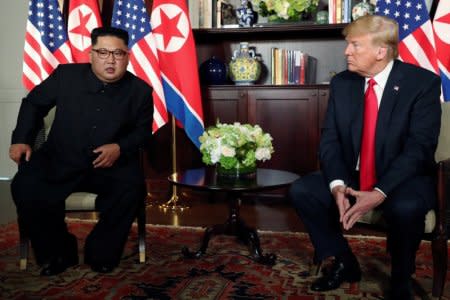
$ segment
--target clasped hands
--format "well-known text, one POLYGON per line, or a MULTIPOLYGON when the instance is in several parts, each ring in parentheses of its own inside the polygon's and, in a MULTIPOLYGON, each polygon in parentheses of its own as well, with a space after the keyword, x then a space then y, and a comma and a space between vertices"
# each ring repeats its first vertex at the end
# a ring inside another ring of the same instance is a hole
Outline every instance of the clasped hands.
POLYGON ((384 201, 385 197, 381 192, 376 190, 368 191, 361 191, 355 190, 350 187, 346 187, 341 185, 333 188, 332 193, 338 207, 339 213, 339 221, 341 222, 344 229, 347 230, 351 229, 356 222, 365 214, 379 205, 384 201), (350 203, 350 197, 354 197, 356 203, 352 204, 350 203))
MULTIPOLYGON (((93 153, 98 155, 92 163, 94 168, 107 168, 112 166, 119 157, 121 153, 120 150, 120 146, 117 144, 107 144, 100 146, 93 150, 93 153)), ((9 155, 12 160, 18 164, 19 164, 23 155, 24 155, 25 161, 29 161, 32 153, 31 147, 27 144, 11 144, 9 151, 9 155)))

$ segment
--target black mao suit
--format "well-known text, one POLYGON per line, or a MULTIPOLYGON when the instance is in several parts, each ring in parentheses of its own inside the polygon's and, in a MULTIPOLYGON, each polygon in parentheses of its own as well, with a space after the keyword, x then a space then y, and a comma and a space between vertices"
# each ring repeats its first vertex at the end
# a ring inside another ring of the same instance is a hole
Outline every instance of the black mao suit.
MULTIPOLYGON (((376 187, 382 190, 387 196, 381 207, 388 225, 388 247, 392 260, 392 274, 396 276, 409 276, 414 270, 415 256, 424 228, 424 215, 436 202, 434 179, 434 155, 439 135, 441 110, 439 97, 440 93, 440 78, 429 71, 395 60, 389 75, 380 104, 376 128, 376 187)), ((315 260, 321 260, 330 256, 338 256, 351 251, 341 231, 338 210, 329 188, 330 182, 337 179, 343 180, 345 184, 355 189, 359 189, 359 178, 357 167, 360 150, 363 121, 365 78, 349 71, 344 71, 335 76, 330 83, 330 96, 325 120, 323 126, 319 152, 321 171, 305 176, 294 183, 290 191, 294 206, 308 230, 316 251, 315 260)))
POLYGON ((36 132, 42 119, 52 107, 56 106, 55 118, 47 140, 38 150, 33 153, 29 162, 21 162, 11 185, 13 198, 16 203, 20 227, 28 232, 38 261, 42 263, 61 252, 68 250, 64 248, 69 239, 64 217, 64 199, 73 191, 86 191, 98 193, 96 204, 100 214, 100 219, 86 240, 85 254, 93 262, 113 264, 118 263, 139 202, 145 195, 144 177, 139 162, 138 150, 151 135, 153 107, 151 89, 146 83, 128 72, 118 82, 106 84, 99 80, 92 71, 90 64, 69 64, 59 66, 47 79, 33 89, 22 101, 16 127, 12 136, 12 143, 33 144, 36 132), (120 147, 121 155, 112 167, 94 169, 92 163, 96 156, 92 151, 99 146, 116 142, 120 147))

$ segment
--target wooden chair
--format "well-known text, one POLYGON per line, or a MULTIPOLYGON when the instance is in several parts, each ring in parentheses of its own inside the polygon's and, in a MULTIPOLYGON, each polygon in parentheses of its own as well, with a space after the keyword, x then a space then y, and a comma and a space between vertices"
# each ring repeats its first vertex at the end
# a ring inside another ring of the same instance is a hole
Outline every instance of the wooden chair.
MULTIPOLYGON (((448 261, 447 222, 450 216, 447 206, 449 202, 450 174, 450 103, 443 103, 442 108, 441 129, 438 146, 435 157, 437 164, 437 200, 436 209, 428 212, 425 219, 425 238, 430 239, 431 243, 433 262, 433 279, 432 296, 439 298, 442 296, 446 279, 448 261)), ((374 210, 364 216, 360 221, 364 223, 377 225, 377 228, 383 228, 384 224, 381 212, 374 210)))
MULTIPOLYGON (((81 192, 76 192, 68 196, 65 201, 65 212, 96 212, 95 203, 97 195, 98 194, 81 192)), ((146 236, 146 231, 145 227, 146 223, 146 198, 143 198, 138 208, 136 219, 137 220, 138 240, 139 263, 145 263, 146 257, 146 244, 145 240, 146 236)), ((19 248, 20 261, 19 264, 20 270, 26 270, 29 250, 29 238, 25 232, 19 228, 20 241, 19 248)), ((43 127, 38 134, 33 148, 36 149, 40 147, 45 140, 51 126, 54 115, 54 110, 51 110, 44 121, 43 127)), ((140 149, 139 153, 141 166, 143 166, 145 153, 143 149, 140 149)))

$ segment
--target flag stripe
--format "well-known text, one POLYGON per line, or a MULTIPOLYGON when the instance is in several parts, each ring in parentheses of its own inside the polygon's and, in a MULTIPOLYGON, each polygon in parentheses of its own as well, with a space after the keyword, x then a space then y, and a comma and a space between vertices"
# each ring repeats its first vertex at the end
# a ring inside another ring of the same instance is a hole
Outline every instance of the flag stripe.
POLYGON ((182 95, 174 86, 163 74, 163 81, 164 89, 167 101, 167 105, 169 110, 175 117, 178 120, 183 124, 185 128, 186 133, 193 143, 199 148, 200 146, 199 136, 201 136, 204 131, 204 127, 203 122, 197 115, 192 113, 193 112, 189 107, 187 102, 182 95), (186 130, 188 128, 190 130, 186 130))
POLYGON ((23 61, 23 71, 22 80, 26 89, 30 90, 41 82, 61 63, 67 63, 72 62, 71 52, 67 40, 67 35, 57 0, 31 0, 29 3, 29 13, 26 28, 23 61))
POLYGON ((168 122, 168 116, 163 87, 161 80, 159 65, 155 43, 152 34, 149 16, 146 10, 144 0, 117 0, 114 2, 113 15, 111 25, 128 31, 130 38, 129 44, 130 52, 130 62, 128 70, 148 83, 153 89, 153 100, 154 110, 152 130, 154 132, 168 122))
POLYGON ((427 22, 425 26, 423 26, 414 32, 413 36, 416 40, 418 44, 418 50, 421 50, 421 60, 425 61, 428 67, 425 67, 435 73, 438 73, 437 61, 436 58, 435 47, 433 37, 433 33, 431 25, 431 22, 427 22), (426 32, 424 30, 426 26, 426 32))

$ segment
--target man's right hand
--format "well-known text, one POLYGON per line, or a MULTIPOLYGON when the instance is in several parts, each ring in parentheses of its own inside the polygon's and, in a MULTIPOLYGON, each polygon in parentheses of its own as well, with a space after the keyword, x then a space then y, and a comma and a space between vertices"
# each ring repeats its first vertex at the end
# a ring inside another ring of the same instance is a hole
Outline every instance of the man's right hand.
POLYGON ((350 207, 350 202, 347 196, 346 191, 346 187, 341 185, 337 186, 332 189, 332 194, 335 200, 338 207, 339 213, 339 220, 342 224, 344 214, 350 207))
POLYGON ((30 157, 31 157, 32 151, 31 147, 27 144, 12 144, 9 149, 9 155, 12 160, 18 164, 20 163, 22 155, 25 155, 25 161, 29 161, 30 157))

